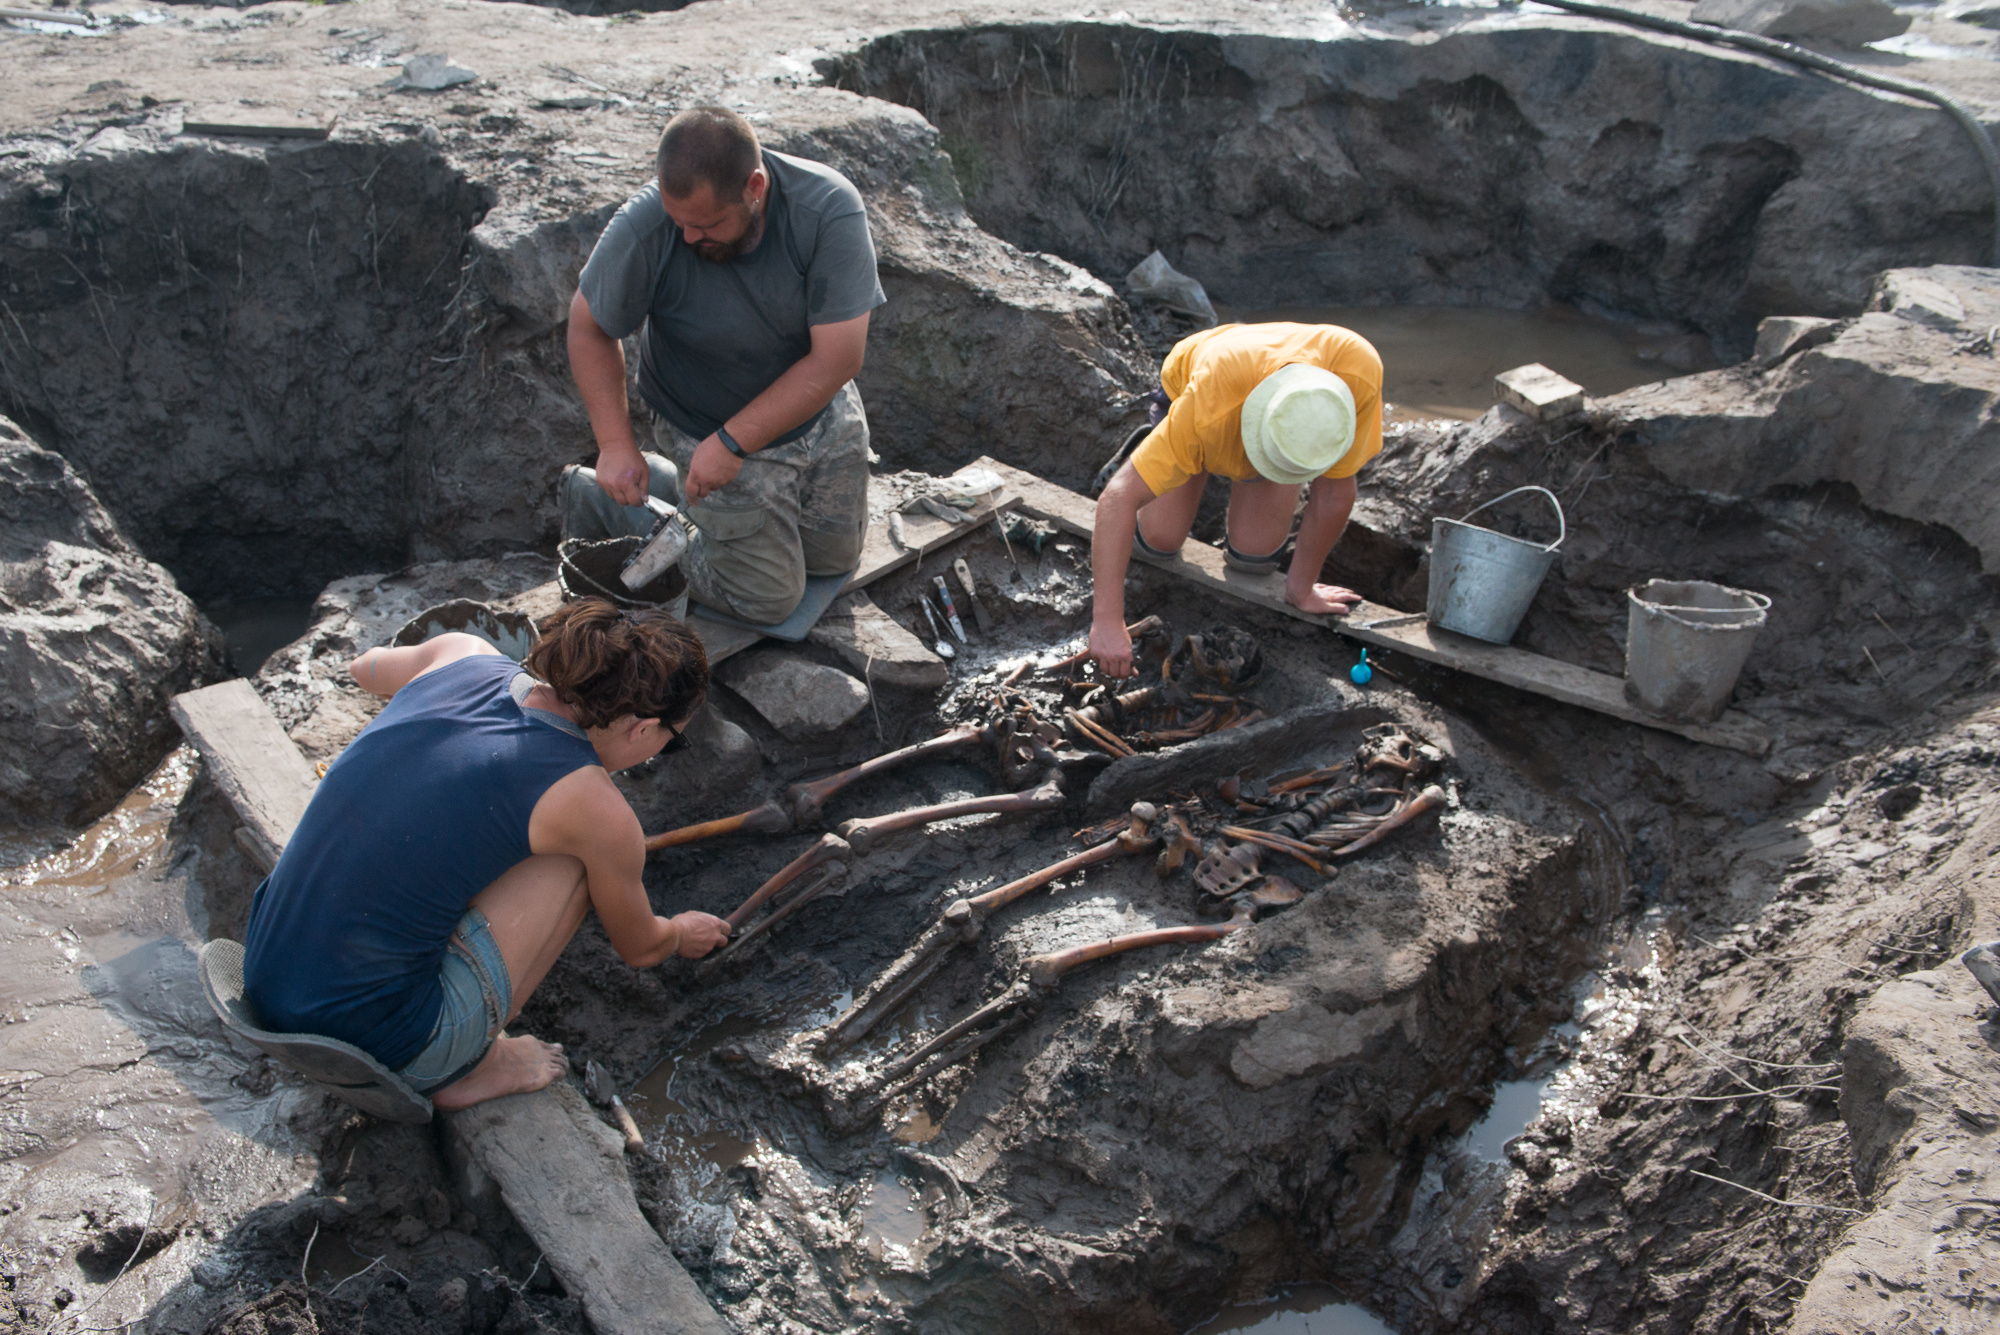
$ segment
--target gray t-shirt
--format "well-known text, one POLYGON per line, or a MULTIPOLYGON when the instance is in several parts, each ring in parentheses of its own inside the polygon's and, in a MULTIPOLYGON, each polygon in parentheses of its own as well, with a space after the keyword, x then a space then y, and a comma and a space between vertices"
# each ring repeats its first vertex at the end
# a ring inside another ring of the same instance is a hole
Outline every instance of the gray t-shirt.
MULTIPOLYGON (((663 208, 657 180, 632 197, 610 221, 583 270, 578 284, 594 318, 606 334, 621 339, 645 325, 638 387, 647 403, 673 425, 699 439, 712 433, 811 350, 810 327, 855 319, 886 301, 878 280, 873 246, 860 194, 844 176, 826 165, 765 149, 762 160, 771 180, 763 234, 754 251, 723 264, 704 260, 688 245, 663 208)), ((817 415, 773 443, 795 440, 817 423, 817 415)))

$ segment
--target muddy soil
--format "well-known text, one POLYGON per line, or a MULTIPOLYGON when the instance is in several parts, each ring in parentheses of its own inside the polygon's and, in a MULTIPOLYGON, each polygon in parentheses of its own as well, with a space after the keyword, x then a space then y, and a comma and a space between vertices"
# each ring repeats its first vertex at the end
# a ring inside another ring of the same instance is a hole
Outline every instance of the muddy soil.
MULTIPOLYGON (((1519 641, 1556 658, 1617 672, 1625 586, 1656 574, 1709 577, 1773 594, 1777 609, 1739 694, 1778 742, 1753 759, 1382 656, 1365 693, 1348 686, 1345 642, 1136 571, 1128 605, 1192 630, 1230 621, 1260 638, 1272 665, 1255 692, 1278 720, 1228 763, 1266 772, 1338 759, 1365 725, 1395 719, 1447 751, 1448 809, 1329 877, 1296 872, 1306 899, 1219 943, 1125 954, 1079 971, 1010 1034, 852 1130, 827 1116, 824 1074, 802 1044, 949 903, 1077 848, 1089 775, 1059 814, 959 820, 887 840, 739 968, 627 970, 589 924, 530 1005, 524 1025, 610 1067, 648 1126, 635 1178, 647 1215, 741 1330, 1186 1330, 1222 1306, 1312 1282, 1404 1331, 1749 1331, 1907 1325, 1955 1331, 1999 1319, 1988 1162, 2000 1110, 2000 1035, 1950 953, 1999 934, 1992 587, 1971 520, 1945 529, 1896 477, 1925 471, 1983 492, 1991 366, 1968 287, 1951 289, 1872 346, 1880 374, 1924 383, 1930 408, 1852 430, 1809 359, 1661 385, 1564 424, 1398 422, 1330 572, 1393 607, 1423 606, 1428 522, 1529 481, 1559 492, 1574 532, 1519 641), (1771 397, 1843 430, 1825 471, 1721 494, 1661 457, 1691 440, 1729 457, 1809 458, 1771 397)), ((431 603, 470 596, 534 614, 549 607, 549 494, 519 482, 589 451, 559 349, 575 265, 643 168, 661 113, 701 96, 743 104, 779 146, 836 162, 863 186, 890 294, 863 384, 886 465, 945 469, 987 451, 1079 486, 1136 420, 1133 399, 1186 321, 1118 300, 1119 275, 1156 245, 1228 302, 1572 302, 1734 355, 1763 314, 1858 315, 1883 267, 1981 256, 1986 188, 1962 139, 1934 112, 1581 20, 1444 7, 1353 15, 1215 2, 1082 22, 1054 8, 703 6, 653 18, 383 1, 124 16, 100 34, 9 38, 38 57, 4 117, 4 407, 87 475, 137 542, 201 597, 320 593, 311 631, 262 665, 256 683, 309 757, 330 759, 373 714, 341 665, 431 603), (185 113, 213 99, 341 114, 324 143, 183 136, 185 113), (482 76, 436 97, 380 87, 407 55, 444 48, 482 76)), ((226 1039, 193 990, 191 949, 240 929, 257 877, 191 756, 178 751, 106 821, 9 869, 0 1312, 33 1329, 581 1331, 585 1320, 513 1226, 458 1199, 428 1135, 369 1125, 226 1039)), ((720 689, 692 759, 623 780, 650 830, 721 814, 968 717, 1023 655, 1081 642, 1088 545, 1009 550, 984 532, 962 544, 998 614, 937 697, 882 689, 844 730, 798 745, 720 689)), ((1128 859, 1010 907, 842 1069, 865 1071, 994 996, 1037 951, 1199 915, 1188 885, 1128 859)), ((805 834, 672 850, 647 872, 657 906, 727 911, 810 840, 805 834)), ((832 802, 825 823, 997 789, 995 767, 973 756, 882 777, 832 802)), ((1902 62, 1991 107, 1986 61, 1865 53, 1902 62)), ((905 625, 937 557, 874 591, 905 625)))

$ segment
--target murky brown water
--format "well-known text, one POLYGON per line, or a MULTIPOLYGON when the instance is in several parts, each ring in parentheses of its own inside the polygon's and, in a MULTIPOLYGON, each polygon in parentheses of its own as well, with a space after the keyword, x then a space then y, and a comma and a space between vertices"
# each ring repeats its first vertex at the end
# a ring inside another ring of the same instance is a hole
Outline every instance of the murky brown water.
POLYGON ((115 808, 74 838, 53 831, 42 837, 30 832, 0 839, 0 885, 55 885, 104 889, 120 876, 144 869, 159 852, 169 821, 196 774, 200 757, 185 744, 174 751, 115 808))
POLYGON ((1718 364, 1705 339, 1592 316, 1563 305, 1529 311, 1413 306, 1409 307, 1301 307, 1221 311, 1224 319, 1249 322, 1292 321, 1340 325, 1366 337, 1382 356, 1391 417, 1472 420, 1494 405, 1493 378, 1506 370, 1538 361, 1582 386, 1596 398, 1718 364))

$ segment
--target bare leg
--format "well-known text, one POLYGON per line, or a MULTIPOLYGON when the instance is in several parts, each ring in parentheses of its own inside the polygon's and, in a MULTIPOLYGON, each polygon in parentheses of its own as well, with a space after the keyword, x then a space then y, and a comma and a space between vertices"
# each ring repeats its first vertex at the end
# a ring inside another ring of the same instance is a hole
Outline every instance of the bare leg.
POLYGON ((1291 534, 1301 489, 1299 485, 1288 485, 1261 479, 1232 482, 1227 521, 1229 543, 1246 556, 1262 556, 1277 551, 1291 534))
MULTIPOLYGON (((587 884, 580 859, 562 855, 536 855, 516 864, 472 901, 489 920, 491 932, 508 969, 512 998, 511 1023, 578 929, 589 906, 587 884)), ((435 1106, 448 1110, 466 1107, 498 1096, 542 1089, 567 1073, 569 1064, 560 1047, 531 1037, 501 1035, 491 1046, 485 1058, 467 1075, 432 1096, 435 1106)))
POLYGON ((1146 503, 1139 511, 1139 529, 1147 544, 1160 551, 1175 552, 1184 544, 1194 523, 1208 475, 1202 474, 1146 503))

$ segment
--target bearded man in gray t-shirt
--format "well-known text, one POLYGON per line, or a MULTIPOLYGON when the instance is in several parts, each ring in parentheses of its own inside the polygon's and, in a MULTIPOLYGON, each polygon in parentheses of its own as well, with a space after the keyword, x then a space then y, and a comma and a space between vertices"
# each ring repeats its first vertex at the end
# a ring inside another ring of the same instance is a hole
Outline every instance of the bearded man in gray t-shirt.
POLYGON ((780 622, 797 607, 808 576, 844 574, 858 565, 866 521, 868 425, 852 380, 862 365, 870 312, 884 301, 862 199, 847 178, 825 165, 763 149, 745 119, 721 107, 696 107, 674 116, 661 138, 657 180, 629 199, 606 227, 582 273, 570 313, 568 343, 572 369, 599 447, 595 475, 566 468, 560 490, 565 536, 591 538, 649 532, 648 492, 683 507, 696 535, 682 562, 695 600, 755 624, 780 622), (641 453, 628 412, 622 337, 642 331, 639 391, 651 410, 657 453, 641 453))

